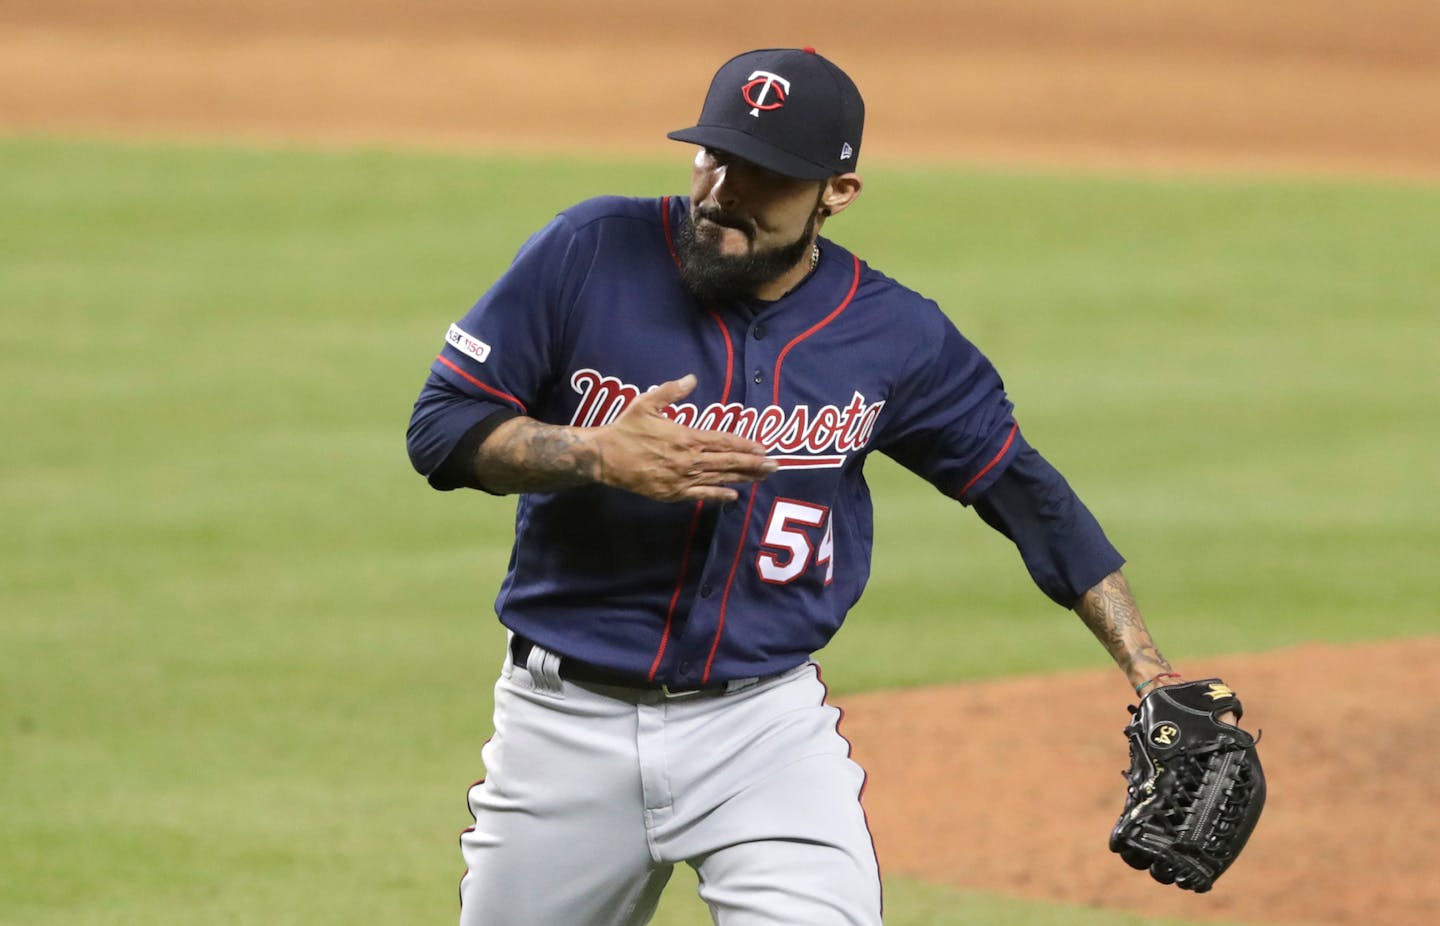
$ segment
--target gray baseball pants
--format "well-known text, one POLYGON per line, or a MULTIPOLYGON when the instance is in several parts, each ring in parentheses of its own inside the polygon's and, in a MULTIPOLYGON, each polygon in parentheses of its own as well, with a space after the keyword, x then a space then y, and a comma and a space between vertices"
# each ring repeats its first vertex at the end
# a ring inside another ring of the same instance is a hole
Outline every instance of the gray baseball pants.
POLYGON ((461 926, 639 926, 648 922, 676 863, 689 863, 699 874, 699 892, 717 926, 880 926, 881 888, 873 846, 860 801, 865 776, 838 730, 839 710, 824 703, 825 689, 814 663, 718 694, 684 695, 572 683, 557 677, 558 658, 536 646, 523 667, 507 658, 495 690, 494 735, 481 752, 488 777, 471 788, 468 802, 477 822, 460 840, 468 870, 461 883, 461 926))

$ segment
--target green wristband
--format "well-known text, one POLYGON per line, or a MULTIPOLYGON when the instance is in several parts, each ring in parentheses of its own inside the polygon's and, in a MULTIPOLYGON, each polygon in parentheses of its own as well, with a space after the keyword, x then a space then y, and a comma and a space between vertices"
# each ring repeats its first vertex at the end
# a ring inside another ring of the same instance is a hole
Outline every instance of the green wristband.
POLYGON ((1178 673, 1169 672, 1160 674, 1134 687, 1138 696, 1144 688, 1163 678, 1177 678, 1181 677, 1178 673))

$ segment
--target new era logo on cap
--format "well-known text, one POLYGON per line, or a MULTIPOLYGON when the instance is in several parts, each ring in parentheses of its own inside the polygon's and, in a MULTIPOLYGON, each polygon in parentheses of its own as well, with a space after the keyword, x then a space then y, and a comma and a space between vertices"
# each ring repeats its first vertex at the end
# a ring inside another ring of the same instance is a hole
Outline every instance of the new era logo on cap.
POLYGON ((669 138, 732 153, 788 177, 819 179, 855 170, 863 130, 864 104, 856 85, 840 68, 810 48, 796 49, 764 49, 737 55, 715 73, 697 125, 669 133, 669 138))

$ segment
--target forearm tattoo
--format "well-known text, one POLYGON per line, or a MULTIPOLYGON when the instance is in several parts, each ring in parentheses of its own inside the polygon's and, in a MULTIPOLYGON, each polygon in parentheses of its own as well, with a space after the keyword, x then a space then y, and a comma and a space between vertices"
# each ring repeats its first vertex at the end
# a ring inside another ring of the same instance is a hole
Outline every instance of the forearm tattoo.
POLYGON ((1075 609, 1083 621, 1110 654, 1118 666, 1136 683, 1150 679, 1160 673, 1171 671, 1171 666, 1155 645, 1139 611, 1127 581, 1121 572, 1116 571, 1085 593, 1075 609))
POLYGON ((508 423, 482 444, 475 461, 475 471, 481 483, 492 491, 504 493, 553 491, 595 481, 599 460, 596 448, 570 428, 545 424, 534 420, 517 419, 512 423, 508 423))

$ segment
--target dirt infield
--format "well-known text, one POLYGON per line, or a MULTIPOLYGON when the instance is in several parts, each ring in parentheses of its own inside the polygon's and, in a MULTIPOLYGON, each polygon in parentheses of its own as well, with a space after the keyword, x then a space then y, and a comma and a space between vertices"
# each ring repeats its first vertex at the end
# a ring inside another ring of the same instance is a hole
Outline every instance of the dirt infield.
POLYGON ((411 0, 188 2, 184 0, 3 0, 0 4, 0 128, 319 140, 629 150, 662 157, 675 149, 663 132, 693 121, 704 81, 722 56, 747 47, 811 44, 844 63, 865 91, 869 114, 863 163, 913 158, 1123 166, 1359 171, 1390 176, 1440 176, 1440 5, 1431 0, 1290 0, 1148 3, 1141 0, 888 0, 832 0, 820 11, 799 3, 729 11, 650 0, 411 0))
POLYGON ((1440 638, 1345 647, 1311 645, 1265 654, 1194 662, 1184 666, 1192 676, 1217 675, 1233 685, 1250 706, 1243 725, 1262 732, 1261 755, 1270 788, 1267 808, 1245 853, 1211 893, 1199 896, 1160 886, 1126 867, 1104 845, 1124 797, 1120 772, 1129 762, 1122 735, 1124 682, 1115 670, 858 696, 844 699, 844 731, 870 776, 864 800, 884 870, 973 888, 1123 909, 1150 916, 1335 926, 1415 926, 1440 922, 1440 748, 1440 701, 1415 696, 1414 679, 1372 671, 1383 665, 1432 665, 1440 656, 1440 638))
MULTIPOLYGON (((729 9, 641 0, 593 3, 576 0, 345 0, 240 0, 219 6, 180 0, 0 0, 0 130, 332 143, 373 142, 687 156, 662 136, 693 118, 710 69, 728 53, 755 46, 813 44, 845 65, 865 90, 869 112, 863 163, 919 159, 1133 168, 1342 172, 1389 178, 1440 178, 1440 7, 1434 0, 1282 0, 1165 4, 1126 0, 899 0, 729 9)), ((1314 646, 1183 667, 1223 675, 1253 705, 1246 726, 1268 728, 1263 754, 1271 781, 1271 804, 1246 855, 1213 894, 1198 898, 1155 885, 1105 852, 1104 840, 1120 804, 1124 681, 1112 671, 849 697, 845 729, 871 776, 866 800, 884 870, 979 889, 1168 915, 1274 923, 1401 926, 1440 922, 1440 707, 1411 695, 1414 674, 1383 675, 1367 667, 1440 663, 1440 638, 1344 649, 1314 646)))

